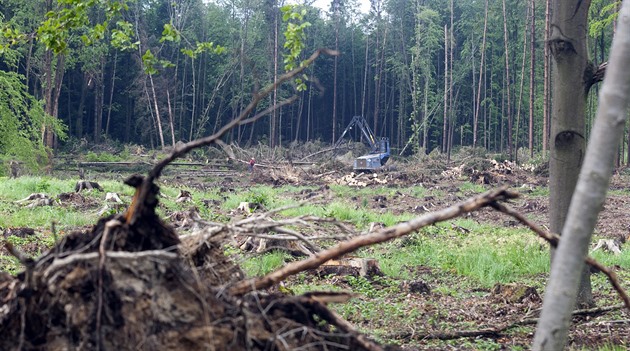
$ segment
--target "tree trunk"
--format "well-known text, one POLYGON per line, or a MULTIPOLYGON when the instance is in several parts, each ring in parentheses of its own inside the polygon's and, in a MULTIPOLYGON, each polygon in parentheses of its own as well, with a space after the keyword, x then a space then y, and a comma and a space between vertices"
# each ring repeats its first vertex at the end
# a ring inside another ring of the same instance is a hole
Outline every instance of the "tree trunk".
MULTIPOLYGON (((160 141, 161 148, 164 149, 165 145, 162 127, 161 124, 161 119, 159 111, 158 101, 155 89, 154 81, 153 80, 152 75, 149 74, 149 79, 151 87, 153 104, 154 104, 155 114, 155 121, 157 129, 158 136, 160 141)), ((192 128, 191 126, 191 130, 192 132, 192 128)))
MULTIPOLYGON (((519 135, 521 123, 520 122, 522 99, 524 87, 524 79, 526 58, 527 40, 527 30, 524 31, 523 42, 522 58, 521 67, 521 76, 519 92, 517 112, 516 131, 515 146, 516 150, 515 157, 515 162, 519 163, 518 162, 519 135)), ((530 7, 528 7, 528 11, 525 23, 525 27, 527 27, 528 20, 530 13, 530 7)))
MULTIPOLYGON (((274 33, 273 56, 273 73, 274 87, 277 83, 278 71, 278 12, 275 4, 273 8, 274 16, 274 33)), ((278 119, 278 112, 275 107, 272 112, 271 119, 271 124, 269 140, 271 149, 277 146, 277 137, 278 133, 277 129, 278 119)), ((277 87, 273 89, 272 106, 276 106, 278 98, 277 87)))
POLYGON ((506 14, 506 1, 502 0, 503 19, 504 39, 505 59, 506 91, 506 101, 507 129, 507 141, 508 151, 509 157, 511 161, 514 159, 513 154, 512 132, 513 126, 511 103, 511 99, 510 68, 509 70, 510 64, 509 58, 508 43, 507 21, 506 14))
MULTIPOLYGON (((543 160, 545 157, 548 149, 549 127, 549 118, 550 98, 549 94, 550 86, 550 51, 548 45, 544 45, 544 88, 543 96, 544 100, 543 105, 543 126, 542 149, 543 160)), ((550 32, 550 4, 551 0, 545 0, 546 4, 545 15, 545 43, 548 43, 550 32)))
MULTIPOLYGON (((587 17, 590 0, 565 1, 553 1, 550 39, 548 43, 553 59, 553 79, 552 90, 553 96, 551 128, 550 186, 550 228, 552 232, 561 233, 582 162, 585 142, 585 105, 590 83, 584 79, 591 66, 587 61, 586 39, 587 17)), ((588 273, 582 273, 581 293, 578 304, 592 304, 592 297, 590 291, 590 278, 588 273)), ((537 334, 535 345, 538 349, 548 348, 548 335, 537 334)), ((548 327, 549 332, 559 326, 548 327)), ((549 289, 549 294, 556 293, 549 289)))
POLYGON ((530 158, 533 158, 534 150, 534 140, 533 136, 534 132, 533 128, 534 126, 534 101, 535 79, 535 39, 536 35, 535 26, 535 22, 536 18, 535 13, 535 0, 532 0, 531 3, 531 34, 530 69, 530 94, 529 117, 529 143, 528 143, 530 154, 530 158))
POLYGON ((481 91, 482 81, 484 69, 485 53, 486 37, 487 30, 488 8, 488 0, 485 1, 484 20, 484 27, 482 41, 481 53, 480 66, 479 79, 478 83, 477 92, 476 107, 473 120, 473 148, 475 148, 477 144, 478 126, 479 113, 481 102, 481 91))
POLYGON ((113 61, 113 66, 111 82, 109 98, 108 109, 105 132, 106 135, 109 135, 109 131, 111 116, 112 107, 113 103, 113 98, 116 78, 117 58, 118 51, 116 49, 113 61))
POLYGON ((448 111, 448 55, 449 48, 448 41, 448 28, 446 24, 444 27, 444 90, 444 94, 443 98, 444 102, 443 125, 442 134, 442 153, 445 153, 447 148, 448 133, 447 129, 448 111))
MULTIPOLYGON (((332 142, 335 143, 337 139, 336 140, 337 117, 337 89, 338 67, 338 60, 339 56, 337 54, 334 58, 333 79, 333 91, 332 130, 332 142)), ((338 51, 339 49, 339 19, 340 15, 339 10, 339 1, 333 1, 335 20, 335 50, 338 51)))
POLYGON ((171 135, 171 139, 172 145, 174 148, 176 143, 175 139, 175 135, 174 122, 173 114, 171 106, 171 102, 170 95, 168 87, 166 90, 167 100, 167 104, 169 119, 169 124, 171 135))
MULTIPOLYGON (((556 253, 548 286, 546 290, 542 312, 534 340, 534 350, 550 349, 559 350, 564 349, 571 320, 571 314, 577 299, 580 281, 580 272, 585 271, 584 260, 587 254, 593 229, 597 221, 598 212, 602 210, 612 171, 612 164, 623 130, 627 113, 630 93, 630 75, 627 70, 630 59, 630 2, 624 1, 618 18, 620 29, 613 39, 610 57, 609 72, 602 86, 596 120, 579 179, 563 231, 563 236, 556 253)), ((551 49, 554 56, 561 55, 570 63, 576 64, 588 73, 585 56, 577 56, 580 49, 578 44, 586 42, 586 24, 589 2, 585 1, 571 17, 568 7, 572 13, 575 7, 558 5, 554 10, 554 14, 573 26, 565 27, 563 33, 569 37, 559 37, 557 32, 551 38, 551 49), (566 47, 568 38, 577 46, 567 55, 561 49, 566 47)), ((565 68, 561 59, 557 59, 558 71, 562 72, 565 68)), ((584 93, 588 92, 590 82, 582 82, 584 93)), ((573 71, 573 75, 579 78, 585 77, 578 71, 573 71)), ((566 88, 576 88, 568 84, 566 88)), ((562 98, 560 103, 567 103, 562 98)))

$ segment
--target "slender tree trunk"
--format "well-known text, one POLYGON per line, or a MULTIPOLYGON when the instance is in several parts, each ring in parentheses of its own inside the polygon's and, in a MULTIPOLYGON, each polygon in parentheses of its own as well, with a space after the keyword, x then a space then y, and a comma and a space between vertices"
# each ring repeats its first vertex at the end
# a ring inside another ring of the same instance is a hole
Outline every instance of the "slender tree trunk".
POLYGON ((448 41, 449 43, 448 34, 448 28, 446 24, 444 27, 444 64, 444 98, 443 96, 444 104, 443 122, 442 137, 442 153, 446 153, 447 148, 448 134, 447 126, 448 120, 448 85, 449 81, 448 76, 448 54, 449 48, 448 41))
POLYGON ((550 54, 549 45, 545 44, 549 41, 550 29, 550 6, 551 0, 545 0, 546 4, 545 13, 545 34, 544 43, 545 41, 544 50, 544 89, 543 96, 544 100, 543 105, 543 126, 542 149, 542 154, 544 160, 548 149, 549 131, 549 123, 550 93, 549 95, 550 87, 550 54))
POLYGON ((481 103, 481 91, 482 79, 484 70, 485 54, 486 38, 487 30, 488 8, 488 0, 486 0, 484 9, 484 27, 482 41, 481 53, 480 66, 479 79, 477 91, 476 109, 474 114, 473 123, 473 148, 475 148, 477 144, 478 127, 479 111, 481 103))
POLYGON ((99 67, 94 75, 94 86, 95 84, 94 93, 94 142, 98 144, 101 142, 101 138, 103 117, 104 93, 105 89, 104 82, 104 76, 105 60, 104 55, 101 55, 99 67))
POLYGON ((192 92, 191 121, 190 124, 189 136, 188 140, 190 141, 193 140, 194 131, 195 127, 196 109, 196 97, 197 95, 196 90, 197 90, 196 86, 197 86, 195 70, 195 60, 191 58, 191 64, 192 92))
POLYGON ((523 98, 524 83, 525 67, 526 62, 527 42, 527 30, 530 13, 531 8, 528 6, 527 18, 525 22, 525 27, 523 38, 523 44, 522 57, 519 94, 518 99, 516 130, 515 146, 516 150, 515 157, 515 162, 519 163, 518 162, 518 157, 519 139, 521 122, 520 122, 522 102, 523 98))
MULTIPOLYGON (((579 300, 581 279, 581 272, 586 271, 584 260, 587 255, 592 234, 599 212, 603 207, 612 171, 612 165, 615 153, 622 135, 629 104, 630 88, 630 75, 627 70, 630 60, 630 3, 624 0, 619 16, 619 33, 614 36, 610 56, 608 71, 601 90, 596 120, 575 191, 563 229, 563 233, 553 263, 549 282, 545 294, 542 313, 537 328, 533 344, 534 350, 560 350, 565 347, 573 309, 579 300)), ((560 4, 555 8, 553 13, 570 24, 563 33, 575 43, 574 49, 586 53, 586 28, 588 8, 588 1, 573 13, 573 18, 568 19, 569 11, 560 4)), ((551 49, 555 59, 558 54, 558 35, 552 31, 551 49)), ((583 68, 587 67, 584 56, 575 58, 583 68)), ((556 59, 558 70, 562 75, 564 61, 556 59)), ((589 83, 582 82, 583 93, 588 92, 589 83)), ((577 54, 573 51, 566 59, 572 61, 577 54)), ((576 86, 566 86, 565 89, 570 88, 576 93, 576 86)), ((561 41, 560 45, 566 46, 567 42, 561 41)), ((567 103, 562 98, 558 103, 567 103)), ((552 144, 552 153, 554 149, 555 140, 552 144)))
MULTIPOLYGON (((277 82, 278 66, 278 15, 275 3, 274 4, 274 35, 273 58, 273 72, 274 86, 277 82)), ((278 134, 277 128, 278 120, 278 113, 277 109, 273 109, 271 118, 270 139, 270 147, 273 148, 277 146, 278 134)), ((273 106, 276 106, 278 98, 277 89, 278 88, 274 88, 272 102, 273 106)))
POLYGON ((170 95, 168 87, 166 90, 167 100, 167 104, 169 119, 169 123, 171 135, 171 139, 172 145, 174 148, 176 143, 175 139, 175 135, 174 122, 173 114, 171 106, 171 102, 170 95))
POLYGON ((507 123, 508 121, 507 130, 507 137, 508 153, 511 161, 514 160, 513 149, 512 136, 513 130, 513 122, 511 104, 511 85, 510 81, 511 77, 510 72, 510 65, 508 45, 507 19, 506 12, 506 1, 504 0, 502 2, 503 18, 504 40, 505 56, 505 60, 506 90, 506 100, 507 104, 506 107, 507 123))
POLYGON ((363 89, 362 98, 361 115, 365 117, 366 115, 366 109, 367 91, 367 87, 368 83, 367 80, 369 64, 369 34, 365 39, 365 46, 366 44, 365 53, 364 70, 363 89))
MULTIPOLYGON (((332 123, 332 143, 335 143, 337 139, 336 137, 337 119, 337 89, 338 67, 338 60, 339 56, 337 54, 334 58, 333 79, 333 100, 332 123)), ((339 16, 340 18, 339 10, 339 6, 340 6, 338 1, 333 1, 335 21, 335 50, 339 51, 339 16)))
MULTIPOLYGON (((151 88, 153 104, 154 104, 155 114, 155 121, 160 142, 161 149, 165 149, 165 145, 162 127, 161 124, 161 120, 158 103, 158 99, 156 94, 154 82, 152 77, 153 76, 149 74, 149 79, 151 88)), ((191 130, 192 132, 192 127, 191 130)))
POLYGON ((113 103, 113 99, 116 77, 117 59, 117 55, 118 51, 116 49, 113 61, 112 77, 111 80, 108 108, 108 110, 106 122, 105 134, 109 136, 109 131, 111 116, 112 107, 113 103))
POLYGON ((531 3, 531 32, 532 34, 530 38, 531 39, 530 62, 530 85, 529 126, 529 144, 530 158, 533 158, 534 150, 534 137, 533 139, 534 131, 534 101, 535 79, 535 32, 535 0, 532 0, 531 3))
POLYGON ((449 53, 450 56, 449 61, 449 75, 448 73, 449 79, 449 138, 447 144, 447 162, 450 162, 452 143, 454 125, 454 113, 453 90, 453 66, 454 38, 454 13, 453 0, 450 0, 450 38, 449 42, 450 46, 449 53))

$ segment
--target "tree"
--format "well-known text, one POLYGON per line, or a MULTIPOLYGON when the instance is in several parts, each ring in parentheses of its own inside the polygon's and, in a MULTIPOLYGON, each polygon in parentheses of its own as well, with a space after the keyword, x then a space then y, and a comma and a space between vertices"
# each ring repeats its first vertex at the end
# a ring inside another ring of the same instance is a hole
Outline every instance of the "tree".
MULTIPOLYGON (((550 159, 549 163, 550 173, 550 231, 557 233, 561 233, 583 159, 585 144, 585 114, 586 98, 593 83, 592 79, 594 68, 588 61, 586 44, 588 7, 591 1, 578 0, 570 2, 562 1, 554 1, 552 5, 552 19, 549 45, 553 60, 553 77, 552 92, 553 96, 551 128, 550 159)), ((590 283, 590 273, 584 270, 578 302, 581 306, 593 304, 590 283)))
MULTIPOLYGON (((534 350, 560 350, 564 348, 571 318, 571 312, 579 295, 581 279, 580 272, 584 271, 584 260, 587 254, 591 237, 599 212, 603 206, 619 141, 622 137, 630 99, 630 75, 627 70, 630 60, 630 5, 626 0, 622 6, 618 32, 614 38, 610 56, 610 65, 600 93, 600 102, 597 113, 597 117, 573 199, 570 206, 566 223, 563 228, 563 235, 558 247, 544 299, 543 309, 534 340, 534 350)), ((552 46, 552 53, 559 48, 552 46)))
POLYGON ((12 72, 0 71, 0 150, 1 160, 8 160, 19 161, 32 170, 36 170, 45 163, 47 158, 45 146, 41 137, 40 125, 49 125, 51 130, 61 137, 65 137, 65 131, 62 125, 57 121, 47 117, 40 102, 27 92, 27 88, 23 81, 24 77, 12 72))

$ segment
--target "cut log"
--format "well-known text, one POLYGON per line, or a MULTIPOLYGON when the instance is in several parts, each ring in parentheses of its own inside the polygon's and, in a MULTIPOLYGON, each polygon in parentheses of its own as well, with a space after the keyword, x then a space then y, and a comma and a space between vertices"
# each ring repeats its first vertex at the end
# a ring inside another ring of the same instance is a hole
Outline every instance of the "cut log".
POLYGON ((349 275, 365 277, 369 277, 378 275, 382 275, 377 259, 367 258, 359 258, 353 257, 351 258, 344 258, 336 260, 329 260, 317 269, 317 274, 323 276, 331 274, 342 275, 349 275))

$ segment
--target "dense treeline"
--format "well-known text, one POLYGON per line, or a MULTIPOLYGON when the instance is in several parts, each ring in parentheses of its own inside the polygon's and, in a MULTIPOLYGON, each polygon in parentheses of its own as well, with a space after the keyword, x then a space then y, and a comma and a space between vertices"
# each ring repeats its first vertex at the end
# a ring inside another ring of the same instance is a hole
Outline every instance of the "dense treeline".
MULTIPOLYGON (((521 1, 517 0, 371 0, 369 13, 359 13, 357 0, 333 0, 325 10, 305 4, 306 39, 303 57, 321 46, 339 50, 340 56, 320 58, 308 70, 307 90, 297 91, 295 85, 285 84, 258 107, 258 112, 296 93, 301 96, 297 103, 282 107, 258 122, 233 130, 228 141, 244 145, 262 143, 272 146, 317 139, 334 141, 354 115, 365 115, 377 135, 389 137, 395 150, 430 152, 435 149, 445 152, 462 145, 478 146, 514 157, 518 147, 541 153, 546 146, 549 129, 549 53, 544 46, 549 12, 546 0, 521 1)), ((102 39, 86 46, 86 33, 92 33, 110 14, 97 6, 88 11, 89 21, 68 32, 68 46, 58 53, 42 46, 43 31, 36 32, 49 11, 59 11, 68 2, 7 0, 0 4, 2 28, 15 28, 28 35, 24 41, 1 51, 0 69, 20 73, 31 94, 45 102, 45 111, 65 122, 70 136, 98 143, 105 138, 160 147, 208 135, 241 112, 255 90, 284 72, 284 33, 287 25, 279 8, 284 4, 269 0, 221 0, 208 3, 201 0, 136 0, 119 14, 129 25, 130 43, 121 46, 119 32, 103 30, 102 39), (214 50, 194 50, 201 43, 212 42, 214 50)), ((591 4, 591 59, 597 64, 605 62, 614 27, 609 15, 615 12, 615 0, 598 0, 591 4)), ((43 133, 46 144, 55 145, 54 136, 43 133)), ((594 115, 594 93, 589 108, 594 115)), ((106 23, 113 29, 116 19, 106 23)))

